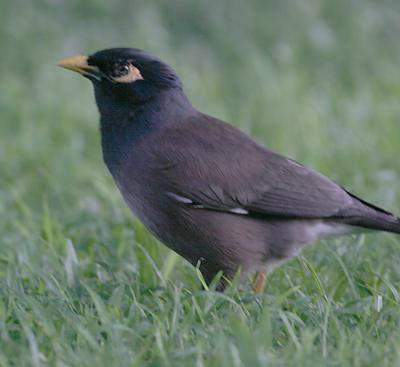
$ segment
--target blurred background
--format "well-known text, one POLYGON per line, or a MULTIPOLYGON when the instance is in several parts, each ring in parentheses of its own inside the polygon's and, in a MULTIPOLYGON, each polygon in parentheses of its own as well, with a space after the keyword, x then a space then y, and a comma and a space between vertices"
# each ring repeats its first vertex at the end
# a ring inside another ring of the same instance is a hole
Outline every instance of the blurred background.
MULTIPOLYGON (((400 2, 395 0, 305 0, 293 1, 185 0, 154 1, 58 0, 12 1, 0 0, 0 283, 5 317, 21 317, 14 327, 29 340, 29 330, 38 338, 37 344, 48 342, 46 333, 29 318, 32 311, 16 316, 6 308, 12 298, 17 305, 31 300, 23 290, 29 289, 39 297, 39 303, 52 299, 49 273, 66 289, 79 277, 106 298, 117 285, 137 282, 142 289, 158 284, 157 270, 167 278, 191 288, 198 282, 194 271, 158 244, 129 213, 102 162, 99 142, 98 117, 90 83, 81 77, 55 66, 60 57, 90 53, 108 47, 137 47, 157 55, 174 67, 184 84, 186 93, 198 109, 234 124, 268 147, 323 172, 355 193, 400 214, 400 2), (23 332, 18 325, 23 321, 32 328, 23 332), (148 256, 155 262, 150 267, 148 256)), ((361 277, 373 269, 400 281, 399 249, 394 237, 372 235, 360 246, 348 250, 351 239, 307 252, 317 269, 333 269, 320 274, 325 285, 334 287, 335 267, 327 258, 330 248, 349 261, 361 277)), ((15 338, 2 336, 7 349, 3 357, 26 349, 15 338)), ((279 269, 274 281, 282 286, 288 280, 283 271, 279 269)), ((290 274, 297 274, 289 265, 285 269, 290 274)), ((57 354, 55 346, 48 355, 57 354)))
POLYGON ((286 1, 168 1, 66 1, 56 0, 24 2, 26 1, 1 2, 0 23, 1 56, 0 61, 1 164, 3 180, 27 200, 56 194, 55 180, 64 185, 56 185, 66 195, 69 189, 76 193, 76 185, 92 183, 97 174, 106 179, 99 155, 97 116, 90 83, 55 66, 60 57, 78 53, 90 53, 103 48, 121 46, 142 48, 157 55, 175 68, 184 82, 186 93, 200 110, 232 122, 264 144, 321 170, 357 191, 370 190, 369 195, 383 205, 396 209, 394 198, 388 192, 398 180, 399 170, 398 158, 400 118, 400 75, 399 71, 400 5, 395 1, 322 1, 318 0, 286 1), (26 195, 34 184, 38 186, 36 195, 26 195))

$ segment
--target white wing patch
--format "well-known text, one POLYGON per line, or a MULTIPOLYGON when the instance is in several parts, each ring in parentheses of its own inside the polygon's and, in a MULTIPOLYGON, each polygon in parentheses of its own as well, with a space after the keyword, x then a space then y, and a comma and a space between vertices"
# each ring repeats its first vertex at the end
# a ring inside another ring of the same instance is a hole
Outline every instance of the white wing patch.
POLYGON ((190 199, 177 194, 171 192, 167 192, 168 197, 169 196, 176 201, 181 203, 188 204, 193 204, 193 201, 190 199))
MULTIPOLYGON (((174 200, 180 203, 190 205, 194 208, 201 209, 206 209, 208 208, 207 207, 199 203, 195 203, 190 199, 186 197, 170 192, 166 192, 166 194, 174 200)), ((237 207, 238 208, 234 208, 223 210, 219 210, 220 211, 224 211, 229 212, 235 214, 244 215, 248 215, 249 211, 243 208, 237 207)), ((210 207, 208 209, 210 209, 217 210, 210 207)))
POLYGON ((249 214, 249 211, 245 209, 238 207, 239 208, 235 208, 228 210, 232 213, 236 214, 245 215, 249 214))

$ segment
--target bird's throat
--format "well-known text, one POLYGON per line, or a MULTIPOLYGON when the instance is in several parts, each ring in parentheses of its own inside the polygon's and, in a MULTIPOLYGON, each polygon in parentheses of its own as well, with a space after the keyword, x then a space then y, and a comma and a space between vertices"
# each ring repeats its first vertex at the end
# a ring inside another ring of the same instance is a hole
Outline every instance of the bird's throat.
POLYGON ((169 92, 159 96, 146 103, 137 105, 119 104, 102 105, 99 109, 101 117, 100 121, 103 157, 108 168, 115 178, 121 170, 123 165, 134 156, 134 149, 144 138, 160 129, 164 129, 171 125, 178 124, 196 111, 195 110, 181 90, 170 90, 169 92))
POLYGON ((128 115, 120 118, 118 122, 114 121, 115 117, 111 118, 107 115, 100 118, 101 142, 104 162, 113 176, 116 179, 124 164, 132 154, 135 148, 145 136, 153 131, 153 125, 145 120, 128 115))

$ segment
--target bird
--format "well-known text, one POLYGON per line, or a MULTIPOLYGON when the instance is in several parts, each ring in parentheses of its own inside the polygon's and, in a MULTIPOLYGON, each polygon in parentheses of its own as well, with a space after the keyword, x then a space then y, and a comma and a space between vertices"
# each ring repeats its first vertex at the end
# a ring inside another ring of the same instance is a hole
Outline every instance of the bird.
POLYGON ((63 58, 58 62, 59 66, 79 73, 92 82, 100 119, 101 145, 104 162, 132 212, 156 238, 200 270, 206 285, 217 279, 216 290, 223 291, 237 274, 254 274, 253 288, 255 293, 263 293, 266 281, 266 275, 276 267, 299 254, 304 247, 322 238, 364 231, 377 230, 400 234, 400 218, 358 197, 324 175, 293 160, 269 150, 232 125, 197 110, 185 95, 182 82, 174 70, 159 58, 138 48, 109 48, 91 54, 63 58))

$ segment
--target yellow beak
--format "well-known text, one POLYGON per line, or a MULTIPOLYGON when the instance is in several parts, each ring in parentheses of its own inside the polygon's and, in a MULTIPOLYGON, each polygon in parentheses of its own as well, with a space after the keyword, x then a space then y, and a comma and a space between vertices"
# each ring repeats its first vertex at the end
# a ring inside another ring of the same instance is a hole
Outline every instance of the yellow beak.
POLYGON ((83 75, 93 76, 94 77, 99 78, 98 74, 100 71, 98 67, 94 66, 88 64, 87 59, 88 61, 88 56, 80 55, 76 55, 78 56, 67 57, 60 60, 57 65, 66 69, 72 70, 77 72, 83 75))

